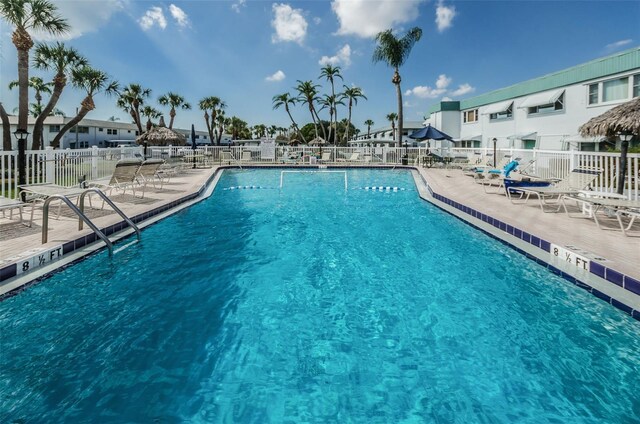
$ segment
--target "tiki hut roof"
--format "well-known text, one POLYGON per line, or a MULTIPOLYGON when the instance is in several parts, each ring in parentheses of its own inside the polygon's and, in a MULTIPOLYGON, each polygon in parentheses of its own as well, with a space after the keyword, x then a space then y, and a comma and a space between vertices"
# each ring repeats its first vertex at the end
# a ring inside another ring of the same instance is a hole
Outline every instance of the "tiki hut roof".
POLYGON ((640 135, 640 97, 639 97, 613 108, 606 112, 598 116, 591 119, 585 124, 580 127, 579 131, 582 136, 614 136, 624 132, 636 135, 640 135))
POLYGON ((161 119, 159 125, 152 128, 136 138, 136 142, 139 144, 146 142, 150 145, 155 146, 180 145, 186 145, 186 138, 184 135, 172 130, 166 128, 163 117, 161 119))
POLYGON ((327 144, 326 140, 320 137, 316 137, 308 143, 310 146, 317 145, 323 145, 327 144))

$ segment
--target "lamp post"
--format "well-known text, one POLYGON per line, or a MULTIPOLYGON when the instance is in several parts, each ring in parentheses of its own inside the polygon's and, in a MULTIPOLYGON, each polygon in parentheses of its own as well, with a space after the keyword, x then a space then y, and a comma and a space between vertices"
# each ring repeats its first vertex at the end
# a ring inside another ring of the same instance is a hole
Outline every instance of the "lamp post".
POLYGON ((19 128, 13 133, 16 138, 18 142, 18 185, 22 185, 26 184, 26 159, 25 148, 27 137, 30 134, 24 129, 19 128))
POLYGON ((497 138, 494 137, 492 140, 493 144, 493 168, 495 168, 497 164, 496 160, 497 152, 497 138))
POLYGON ((633 137, 633 133, 626 131, 620 133, 619 137, 621 141, 621 149, 620 168, 618 174, 617 194, 622 195, 624 191, 626 171, 627 165, 627 155, 629 142, 633 137))

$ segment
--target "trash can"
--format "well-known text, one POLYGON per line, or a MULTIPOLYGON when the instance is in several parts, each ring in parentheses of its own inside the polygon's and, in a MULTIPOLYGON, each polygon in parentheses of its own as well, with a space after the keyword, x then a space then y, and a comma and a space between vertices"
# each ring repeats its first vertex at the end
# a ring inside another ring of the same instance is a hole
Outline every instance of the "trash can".
POLYGON ((401 160, 401 164, 404 165, 408 165, 408 158, 407 156, 403 156, 401 160))

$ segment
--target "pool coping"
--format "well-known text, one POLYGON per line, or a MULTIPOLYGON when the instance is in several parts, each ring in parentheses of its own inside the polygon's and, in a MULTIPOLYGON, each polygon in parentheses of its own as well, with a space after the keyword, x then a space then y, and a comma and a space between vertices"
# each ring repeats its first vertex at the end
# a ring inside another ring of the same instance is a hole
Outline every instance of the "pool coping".
POLYGON ((544 239, 468 206, 435 192, 423 174, 417 167, 412 167, 415 171, 414 179, 421 198, 469 225, 496 239, 559 276, 640 321, 640 281, 597 262, 596 260, 584 257, 578 252, 565 246, 558 246, 544 239), (420 189, 419 182, 424 184, 426 191, 420 189), (415 175, 419 175, 420 181, 417 180, 415 175), (568 257, 572 262, 567 262, 568 257))

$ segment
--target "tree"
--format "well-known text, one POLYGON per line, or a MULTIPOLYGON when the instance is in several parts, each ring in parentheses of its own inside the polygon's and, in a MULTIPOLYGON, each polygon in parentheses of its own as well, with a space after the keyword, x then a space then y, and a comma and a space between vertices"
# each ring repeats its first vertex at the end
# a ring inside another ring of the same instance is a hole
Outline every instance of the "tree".
POLYGON ((146 127, 146 131, 148 131, 152 128, 154 124, 153 125, 152 119, 157 119, 161 117, 162 113, 158 110, 148 105, 144 106, 141 112, 141 115, 147 118, 146 127))
POLYGON ((258 124, 253 127, 253 128, 256 135, 256 138, 258 138, 266 136, 267 127, 263 124, 258 124))
POLYGON ((10 126, 8 115, 1 102, 0 103, 0 119, 2 123, 3 135, 3 150, 8 151, 12 150, 12 144, 10 126))
POLYGON ((34 123, 33 136, 33 144, 32 149, 37 150, 43 134, 43 128, 45 119, 54 111, 61 95, 67 83, 67 77, 73 69, 88 65, 88 60, 75 49, 58 42, 52 45, 47 45, 42 43, 38 43, 35 48, 33 64, 35 68, 41 70, 54 70, 55 74, 52 81, 53 89, 48 102, 34 123))
POLYGON ((369 119, 367 119, 364 123, 366 126, 367 124, 367 138, 370 139, 370 131, 371 127, 375 124, 373 120, 369 119))
POLYGON ((84 90, 87 96, 82 100, 80 108, 76 116, 63 126, 52 142, 53 147, 59 147, 60 141, 65 133, 76 125, 91 111, 95 109, 94 96, 100 93, 111 95, 118 92, 118 82, 111 80, 105 72, 92 68, 89 65, 72 70, 71 80, 74 87, 84 90))
MULTIPOLYGON (((337 78, 344 79, 340 73, 341 68, 337 66, 335 67, 329 64, 322 68, 320 78, 324 77, 331 85, 331 94, 334 101, 331 106, 330 115, 333 111, 333 116, 335 121, 334 132, 337 132, 337 120, 338 122, 335 100, 337 100, 335 92, 335 79, 337 78)), ((330 119, 330 128, 332 123, 332 119, 330 119)), ((331 133, 331 128, 330 130, 329 133, 331 133)))
MULTIPOLYGON (((35 91, 35 95, 36 103, 29 103, 29 116, 36 118, 40 115, 43 110, 42 103, 42 93, 52 94, 51 87, 53 83, 45 83, 43 79, 39 77, 30 77, 29 80, 28 86, 35 91)), ((40 149, 40 145, 42 141, 42 130, 36 135, 34 130, 32 137, 32 149, 36 150, 40 149)), ((18 81, 11 81, 8 87, 11 90, 19 85, 18 81)))
POLYGON ((160 105, 165 106, 170 106, 171 108, 169 115, 170 116, 169 129, 172 129, 174 121, 176 114, 176 108, 180 108, 183 110, 190 110, 191 106, 184 98, 178 94, 172 92, 168 92, 168 93, 159 97, 158 101, 160 105))
POLYGON ((397 117, 398 121, 399 143, 402 143, 403 125, 403 110, 401 86, 401 78, 399 73, 399 69, 406 61, 414 44, 419 41, 422 35, 422 29, 415 27, 410 30, 401 38, 396 38, 391 29, 378 33, 375 40, 377 44, 372 57, 374 63, 383 62, 394 69, 394 73, 392 81, 396 88, 398 110, 397 117))
MULTIPOLYGON (((290 111, 290 105, 294 106, 298 100, 295 98, 291 97, 288 92, 272 97, 273 107, 274 110, 280 108, 278 107, 284 106, 285 110, 289 117, 296 132, 301 134, 300 130, 297 124, 293 118, 290 111)), ((303 142, 306 143, 306 138, 305 140, 303 136, 303 142)))
MULTIPOLYGON (((217 121, 216 118, 220 111, 224 109, 226 105, 219 97, 213 96, 203 97, 199 102, 199 107, 204 113, 204 117, 207 128, 211 140, 217 139, 214 136, 214 127, 217 121)), ((219 137, 217 143, 219 146, 219 137)))
POLYGON ((220 146, 221 139, 226 127, 228 126, 230 122, 226 116, 224 110, 219 110, 217 115, 215 124, 216 136, 215 142, 220 146))
POLYGON ((358 103, 358 99, 361 98, 367 99, 367 97, 362 93, 362 89, 354 86, 350 87, 344 85, 345 90, 343 94, 344 98, 348 100, 348 124, 346 128, 345 142, 348 142, 349 136, 349 130, 351 126, 351 117, 352 109, 353 105, 358 103))
POLYGON ((331 139, 332 127, 332 123, 337 116, 336 109, 337 105, 339 104, 344 106, 344 103, 342 101, 342 97, 337 98, 337 96, 333 95, 324 95, 322 99, 319 100, 319 103, 323 106, 322 109, 327 108, 329 109, 330 118, 328 131, 329 135, 328 141, 333 143, 338 144, 337 127, 337 118, 335 123, 335 131, 333 135, 333 139, 331 139))
POLYGON ((396 130, 396 125, 395 123, 398 118, 398 115, 395 113, 390 113, 386 115, 386 119, 389 121, 390 121, 392 129, 392 137, 395 142, 396 139, 396 133, 395 128, 396 130))
POLYGON ((1 0, 0 5, 0 16, 15 28, 12 35, 12 41, 17 50, 18 68, 19 99, 18 128, 26 130, 28 126, 28 118, 29 98, 28 94, 29 74, 29 52, 34 44, 28 31, 32 30, 58 35, 68 32, 69 26, 64 18, 58 15, 56 5, 46 0, 1 0))
MULTIPOLYGON (((298 84, 296 88, 300 95, 298 99, 302 104, 307 104, 315 127, 315 137, 318 138, 318 126, 317 121, 320 120, 317 114, 315 107, 315 102, 318 101, 318 90, 319 85, 315 85, 310 81, 305 81, 297 80, 298 84)), ((323 125, 323 134, 326 141, 326 133, 323 125)))
POLYGON ((143 88, 140 84, 132 83, 125 87, 120 94, 116 104, 131 116, 138 129, 138 135, 143 133, 140 114, 140 107, 144 106, 145 99, 151 96, 151 89, 143 88))

